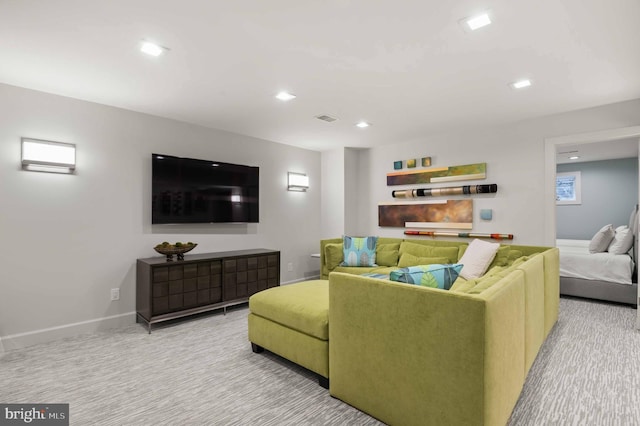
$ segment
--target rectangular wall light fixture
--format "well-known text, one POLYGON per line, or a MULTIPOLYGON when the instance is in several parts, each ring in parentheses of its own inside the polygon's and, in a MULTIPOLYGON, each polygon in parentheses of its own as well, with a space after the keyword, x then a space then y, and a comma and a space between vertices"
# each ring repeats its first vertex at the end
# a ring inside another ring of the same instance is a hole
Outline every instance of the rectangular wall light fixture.
POLYGON ((306 192, 309 187, 309 179, 306 174, 300 173, 288 172, 288 190, 291 191, 306 192))
POLYGON ((74 173, 76 162, 76 148, 75 144, 57 142, 26 138, 21 138, 22 148, 22 166, 23 170, 59 173, 74 173))

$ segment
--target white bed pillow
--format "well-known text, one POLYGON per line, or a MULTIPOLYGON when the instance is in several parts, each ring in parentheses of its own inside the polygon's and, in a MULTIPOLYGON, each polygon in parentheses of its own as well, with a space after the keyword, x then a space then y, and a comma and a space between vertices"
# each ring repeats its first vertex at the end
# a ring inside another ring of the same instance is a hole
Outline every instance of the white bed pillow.
POLYGON ((638 227, 638 205, 636 205, 633 209, 630 215, 628 227, 634 235, 637 233, 638 227))
POLYGON ((624 254, 628 253, 631 248, 633 244, 633 238, 634 236, 632 230, 625 226, 621 226, 615 229, 615 234, 609 246, 607 251, 612 254, 624 254))
POLYGON ((594 236, 591 240, 589 246, 589 252, 594 253, 605 252, 609 246, 615 235, 615 231, 611 223, 601 228, 594 236))
POLYGON ((459 275, 468 280, 471 279, 478 278, 484 274, 494 258, 500 246, 500 243, 492 243, 483 241, 475 238, 469 245, 463 255, 457 263, 464 265, 459 275))

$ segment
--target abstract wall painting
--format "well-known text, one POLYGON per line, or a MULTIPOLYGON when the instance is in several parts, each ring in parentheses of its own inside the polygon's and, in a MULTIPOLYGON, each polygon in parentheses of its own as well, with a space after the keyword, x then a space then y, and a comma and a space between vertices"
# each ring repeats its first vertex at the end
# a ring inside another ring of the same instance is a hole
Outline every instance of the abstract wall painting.
MULTIPOLYGON (((408 159, 410 160, 406 160, 406 167, 409 168, 416 168, 418 164, 418 160, 416 159, 408 159)), ((430 167, 431 165, 431 157, 422 157, 421 159, 421 163, 420 163, 422 167, 430 167)), ((398 161, 394 161, 394 170, 400 170, 402 169, 405 162, 405 161, 400 160, 398 161)))
POLYGON ((497 184, 485 184, 481 185, 465 185, 452 187, 434 188, 429 188, 408 190, 392 190, 392 197, 397 198, 405 198, 428 197, 442 196, 463 195, 493 193, 497 193, 497 184))
POLYGON ((379 226, 386 227, 442 228, 451 229, 472 229, 473 215, 473 200, 469 199, 463 200, 451 200, 431 201, 416 203, 382 203, 378 205, 379 213, 379 226))
POLYGON ((490 233, 492 234, 477 233, 459 232, 461 233, 451 232, 425 231, 411 230, 407 230, 403 232, 406 235, 419 236, 442 237, 474 238, 488 238, 498 240, 513 240, 514 236, 513 234, 506 234, 490 233))
POLYGON ((428 169, 426 170, 416 170, 393 172, 387 174, 387 185, 402 185, 458 181, 467 180, 482 179, 486 179, 486 163, 477 163, 475 164, 428 169))

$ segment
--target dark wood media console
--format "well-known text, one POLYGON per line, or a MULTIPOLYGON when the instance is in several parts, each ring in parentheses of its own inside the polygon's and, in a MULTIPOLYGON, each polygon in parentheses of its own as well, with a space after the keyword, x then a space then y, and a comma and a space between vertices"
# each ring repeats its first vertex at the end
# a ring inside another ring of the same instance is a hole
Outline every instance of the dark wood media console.
POLYGON ((222 308, 226 313, 226 307, 247 302, 249 297, 256 292, 280 285, 280 252, 267 249, 246 250, 187 255, 182 261, 167 262, 165 257, 157 257, 137 259, 136 301, 137 321, 141 320, 146 323, 150 334, 152 324, 222 308))

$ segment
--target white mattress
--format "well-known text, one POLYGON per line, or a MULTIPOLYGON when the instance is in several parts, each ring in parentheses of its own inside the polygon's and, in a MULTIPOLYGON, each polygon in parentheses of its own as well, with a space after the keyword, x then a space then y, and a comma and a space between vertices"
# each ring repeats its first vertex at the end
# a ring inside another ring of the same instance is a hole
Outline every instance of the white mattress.
POLYGON ((607 252, 603 253, 590 253, 588 249, 590 240, 575 240, 557 239, 556 244, 560 251, 560 276, 611 282, 622 284, 632 284, 632 276, 634 268, 634 264, 632 258, 628 254, 620 255, 615 255, 607 252))

